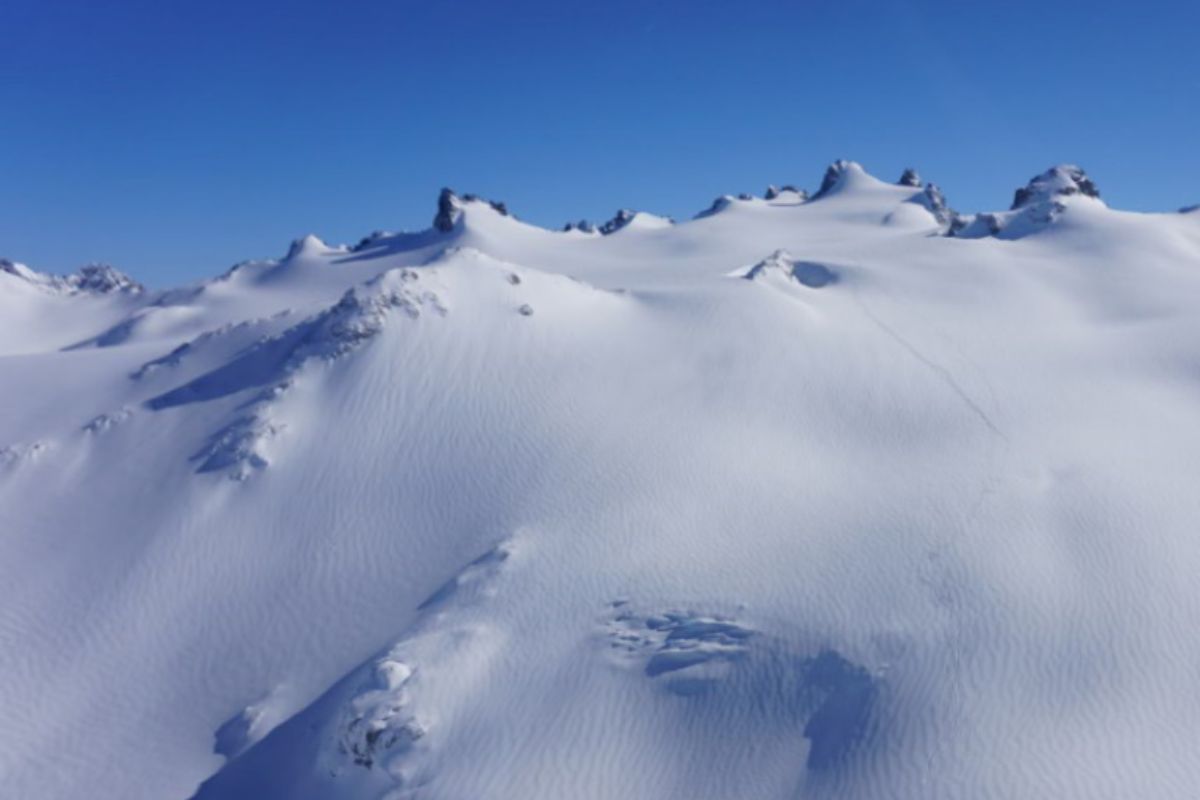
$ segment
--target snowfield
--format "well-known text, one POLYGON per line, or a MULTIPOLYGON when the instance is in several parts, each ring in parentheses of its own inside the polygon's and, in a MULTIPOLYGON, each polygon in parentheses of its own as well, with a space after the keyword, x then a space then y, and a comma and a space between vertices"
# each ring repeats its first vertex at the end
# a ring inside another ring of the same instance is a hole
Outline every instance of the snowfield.
POLYGON ((0 796, 57 800, 687 798, 1195 798, 1200 775, 1200 215, 1111 210, 1082 170, 1066 165, 1036 176, 1006 211, 960 216, 914 174, 886 184, 852 162, 835 162, 811 199, 790 185, 763 198, 726 196, 686 223, 628 210, 606 223, 552 231, 522 223, 501 204, 443 192, 433 228, 336 247, 306 236, 278 261, 247 262, 208 282, 166 291, 145 289, 109 267, 56 279, 6 260, 0 271, 0 796))

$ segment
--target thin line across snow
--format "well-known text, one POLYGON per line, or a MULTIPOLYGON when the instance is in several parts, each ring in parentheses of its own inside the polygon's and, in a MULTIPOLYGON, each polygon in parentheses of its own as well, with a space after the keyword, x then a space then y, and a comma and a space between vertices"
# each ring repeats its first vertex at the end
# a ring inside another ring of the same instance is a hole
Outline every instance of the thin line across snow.
POLYGON ((931 370, 953 391, 982 423, 995 435, 1006 442, 1008 438, 991 419, 978 403, 965 391, 947 368, 926 356, 911 343, 874 313, 864 301, 856 290, 852 290, 852 297, 868 319, 912 356, 931 370))

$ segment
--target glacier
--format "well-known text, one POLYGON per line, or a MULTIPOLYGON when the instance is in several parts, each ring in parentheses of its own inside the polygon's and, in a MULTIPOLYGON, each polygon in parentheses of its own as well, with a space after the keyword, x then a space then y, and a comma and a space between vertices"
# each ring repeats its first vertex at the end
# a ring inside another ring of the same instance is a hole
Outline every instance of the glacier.
POLYGON ((1200 619, 1200 215, 1112 209, 1080 167, 1060 164, 1019 188, 1010 209, 961 215, 911 169, 893 184, 838 160, 812 196, 790 184, 761 196, 725 195, 687 222, 623 208, 612 220, 549 230, 526 223, 503 204, 445 190, 429 230, 373 234, 349 247, 301 237, 278 259, 250 261, 192 286, 155 290, 101 264, 64 278, 0 260, 0 795, 16 798, 289 798, 1191 798, 1199 781, 1200 619))

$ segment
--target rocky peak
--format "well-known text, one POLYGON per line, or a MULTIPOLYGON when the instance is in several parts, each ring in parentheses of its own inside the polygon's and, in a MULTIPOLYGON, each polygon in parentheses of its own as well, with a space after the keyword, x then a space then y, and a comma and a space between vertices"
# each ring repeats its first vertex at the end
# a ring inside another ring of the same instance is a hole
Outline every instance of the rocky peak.
POLYGON ((460 220, 462 215, 462 202, 450 188, 443 188, 439 195, 437 203, 437 213, 433 222, 434 229, 444 232, 451 232, 460 220))
POLYGON ((1079 195, 1100 199, 1099 189, 1081 168, 1075 165, 1064 164, 1058 165, 1035 177, 1024 187, 1015 192, 1011 210, 1016 210, 1028 207, 1036 203, 1049 201, 1059 197, 1079 195))
POLYGON ((855 162, 843 159, 839 159, 828 166, 824 174, 820 187, 812 199, 819 199, 832 191, 847 173, 853 169, 861 170, 860 166, 855 162))
POLYGON ((920 188, 922 184, 922 180, 918 172, 913 168, 910 167, 905 169, 897 183, 901 186, 920 188))
POLYGON ((119 291, 137 293, 143 291, 144 287, 139 283, 110 265, 104 264, 90 264, 83 267, 76 273, 65 278, 65 283, 74 290, 98 293, 107 293, 119 291))
POLYGON ((602 224, 599 228, 600 233, 607 235, 614 233, 628 225, 636 216, 636 212, 629 209, 619 209, 614 216, 614 217, 602 224))
POLYGON ((942 191, 936 184, 928 183, 922 193, 918 196, 919 200, 933 215, 941 225, 951 228, 958 214, 948 206, 942 191))
POLYGON ((6 259, 0 259, 0 272, 10 274, 44 290, 69 294, 84 292, 95 294, 106 294, 116 292, 135 294, 143 291, 144 287, 139 283, 110 265, 95 263, 80 268, 76 273, 64 276, 56 276, 35 271, 23 264, 6 259))
POLYGON ((461 219, 464 207, 468 204, 475 203, 485 203, 493 210, 503 216, 511 216, 504 202, 487 200, 475 194, 464 194, 460 197, 451 188, 443 188, 439 195, 436 214, 433 223, 435 229, 442 232, 451 232, 461 219))
POLYGON ((30 280, 34 273, 28 267, 23 264, 7 259, 0 258, 0 271, 23 279, 30 280))
POLYGON ((801 200, 809 199, 806 191, 798 188, 793 185, 788 184, 781 187, 773 185, 769 185, 764 196, 766 200, 774 200, 780 197, 782 194, 789 193, 796 195, 801 200))
POLYGON ((310 256, 315 255, 327 249, 327 246, 320 238, 313 234, 308 234, 306 236, 293 240, 284 259, 289 260, 304 256, 310 256))

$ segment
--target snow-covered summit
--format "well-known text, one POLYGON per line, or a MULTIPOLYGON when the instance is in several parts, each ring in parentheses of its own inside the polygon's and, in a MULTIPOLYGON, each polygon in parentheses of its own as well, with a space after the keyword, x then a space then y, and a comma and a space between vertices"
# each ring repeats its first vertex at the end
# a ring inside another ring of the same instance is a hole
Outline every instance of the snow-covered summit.
POLYGON ((1096 185, 1078 165, 1062 164, 1053 167, 1031 179, 1026 186, 1016 190, 1010 210, 1017 210, 1054 201, 1059 198, 1069 197, 1077 195, 1100 201, 1100 192, 1096 185))
POLYGON ((650 230, 669 227, 674 224, 671 219, 646 212, 634 211, 630 209, 620 209, 608 220, 599 226, 598 230, 602 234, 607 236, 626 229, 639 229, 650 230))
POLYGON ((308 234, 292 242, 285 256, 285 261, 289 261, 304 258, 310 258, 326 254, 336 249, 331 247, 314 234, 308 234))
POLYGON ((837 160, 828 166, 823 176, 820 189, 810 198, 814 201, 836 196, 845 193, 851 194, 884 190, 898 191, 903 188, 880 180, 867 172, 859 162, 844 160, 837 160))
POLYGON ((23 264, 6 259, 0 259, 0 271, 35 286, 54 292, 104 294, 116 293, 137 294, 145 290, 142 285, 111 265, 96 263, 83 266, 75 273, 59 276, 38 272, 23 264))
POLYGON ((1011 239, 1019 238, 1048 229, 1075 205, 1080 213, 1103 211, 1108 208, 1100 198, 1099 189, 1081 168, 1075 165, 1064 164, 1055 166, 1032 178, 1027 185, 1016 190, 1011 207, 1007 212, 983 212, 973 215, 956 216, 951 222, 949 234, 961 238, 978 238, 992 236, 1011 239))
POLYGON ((461 197, 449 188, 443 188, 438 196, 437 211, 433 223, 434 230, 445 232, 453 231, 463 216, 464 210, 474 204, 485 206, 501 216, 509 216, 509 212, 505 203, 499 201, 487 200, 474 194, 465 194, 461 197))
POLYGON ((35 271, 30 268, 25 264, 7 259, 0 259, 0 272, 21 280, 31 283, 41 283, 49 281, 49 277, 35 271))

